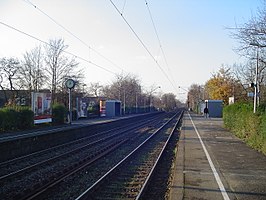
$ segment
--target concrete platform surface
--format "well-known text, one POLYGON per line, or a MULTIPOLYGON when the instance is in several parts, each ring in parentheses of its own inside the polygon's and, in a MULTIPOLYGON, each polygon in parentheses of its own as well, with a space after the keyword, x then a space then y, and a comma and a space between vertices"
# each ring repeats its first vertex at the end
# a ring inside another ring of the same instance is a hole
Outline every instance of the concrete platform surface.
POLYGON ((242 200, 266 200, 266 156, 252 149, 234 135, 223 128, 223 122, 221 118, 205 118, 202 116, 190 113, 185 113, 180 137, 175 165, 172 185, 170 191, 170 200, 192 199, 195 200, 221 200, 219 199, 231 200, 235 199, 242 200))
POLYGON ((104 123, 111 122, 128 118, 132 118, 131 117, 144 115, 146 114, 140 114, 138 115, 134 114, 136 115, 131 115, 112 117, 101 117, 89 119, 74 120, 73 119, 72 124, 64 124, 56 126, 51 126, 43 127, 41 126, 34 129, 27 130, 23 131, 19 131, 3 133, 0 134, 0 143, 3 142, 15 140, 23 138, 32 137, 36 136, 43 135, 55 132, 67 130, 80 128, 92 125, 104 123))

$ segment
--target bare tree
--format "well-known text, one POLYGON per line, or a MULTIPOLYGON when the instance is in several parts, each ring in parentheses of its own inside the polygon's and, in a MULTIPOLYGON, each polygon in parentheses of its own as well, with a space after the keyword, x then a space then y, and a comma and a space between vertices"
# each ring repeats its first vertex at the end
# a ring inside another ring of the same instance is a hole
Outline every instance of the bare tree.
POLYGON ((39 46, 29 51, 31 52, 26 52, 24 55, 24 60, 23 60, 21 65, 18 70, 18 74, 17 77, 21 86, 22 87, 26 89, 30 92, 33 91, 37 91, 41 89, 44 86, 45 76, 43 64, 43 58, 41 50, 41 46, 39 46))
POLYGON ((177 106, 177 102, 176 97, 173 93, 166 93, 168 94, 163 94, 162 97, 162 102, 164 110, 170 112, 168 111, 173 111, 175 110, 177 106))
POLYGON ((141 87, 139 79, 134 75, 130 74, 125 74, 127 75, 121 74, 117 74, 115 79, 110 86, 107 86, 103 88, 103 95, 110 99, 116 99, 121 101, 124 109, 127 107, 135 107, 140 105, 141 103, 141 87))
POLYGON ((238 74, 238 77, 245 76, 239 79, 247 79, 247 75, 252 75, 252 77, 249 77, 249 81, 254 82, 255 78, 255 68, 258 67, 258 89, 261 88, 261 98, 263 95, 263 93, 266 94, 266 91, 264 90, 266 83, 266 49, 265 51, 266 45, 266 1, 264 1, 264 6, 257 11, 256 16, 252 17, 249 21, 244 24, 240 25, 236 25, 236 27, 231 29, 231 36, 238 41, 239 45, 236 49, 236 52, 252 61, 252 67, 248 64, 246 69, 244 69, 245 73, 238 74))
POLYGON ((101 83, 97 82, 95 83, 90 83, 89 90, 89 91, 93 96, 98 97, 101 90, 103 86, 99 84, 101 83))
POLYGON ((154 95, 160 87, 161 86, 159 86, 155 84, 154 84, 150 86, 149 89, 146 90, 146 94, 148 102, 149 110, 152 111, 150 110, 154 108, 154 102, 156 102, 156 107, 158 107, 162 108, 163 106, 161 104, 159 96, 155 95, 154 95))
POLYGON ((0 61, 1 68, 0 69, 0 74, 2 74, 3 82, 5 82, 5 78, 7 83, 6 85, 6 89, 12 90, 16 89, 14 87, 15 83, 14 85, 15 76, 17 72, 19 64, 20 64, 18 60, 19 59, 13 58, 2 58, 0 61))
POLYGON ((8 100, 6 90, 11 90, 13 96, 11 100, 13 101, 15 99, 16 91, 14 91, 15 89, 15 84, 16 78, 15 78, 18 68, 20 64, 17 58, 2 58, 0 61, 0 80, 1 78, 0 86, 4 93, 6 103, 8 100))
POLYGON ((188 107, 193 109, 196 110, 199 102, 207 98, 208 98, 208 97, 205 92, 204 87, 198 84, 192 84, 189 89, 188 91, 188 95, 187 100, 188 107))
POLYGON ((45 68, 47 80, 47 84, 50 86, 52 94, 52 102, 56 101, 55 100, 55 95, 53 94, 56 94, 57 90, 61 90, 63 89, 65 84, 63 83, 65 82, 67 78, 71 78, 78 82, 82 78, 82 74, 80 70, 78 70, 78 64, 75 59, 76 58, 71 58, 71 59, 65 55, 65 51, 68 47, 68 46, 64 44, 64 40, 62 39, 52 39, 49 41, 49 45, 45 45, 45 52, 46 54, 44 58, 46 64, 45 68))
POLYGON ((253 92, 253 88, 250 87, 250 83, 254 82, 255 72, 255 70, 251 61, 244 64, 234 64, 232 68, 235 81, 233 87, 233 96, 235 97, 235 101, 239 100, 243 101, 247 101, 251 99, 247 96, 248 92, 253 92))
POLYGON ((266 1, 264 1, 264 5, 262 8, 258 9, 256 16, 252 17, 249 21, 241 25, 236 25, 236 27, 232 28, 231 29, 230 27, 232 39, 233 38, 237 40, 239 44, 238 48, 235 49, 237 53, 241 55, 249 58, 253 58, 255 54, 254 47, 255 49, 257 48, 251 45, 253 43, 257 43, 261 45, 262 45, 266 44, 266 1))

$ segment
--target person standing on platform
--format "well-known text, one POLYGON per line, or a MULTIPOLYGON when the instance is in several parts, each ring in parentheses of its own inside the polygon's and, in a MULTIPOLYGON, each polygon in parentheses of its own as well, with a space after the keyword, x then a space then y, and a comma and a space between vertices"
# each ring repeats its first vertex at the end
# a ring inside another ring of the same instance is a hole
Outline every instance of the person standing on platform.
POLYGON ((209 115, 209 111, 207 107, 205 107, 204 110, 204 116, 206 119, 209 115))

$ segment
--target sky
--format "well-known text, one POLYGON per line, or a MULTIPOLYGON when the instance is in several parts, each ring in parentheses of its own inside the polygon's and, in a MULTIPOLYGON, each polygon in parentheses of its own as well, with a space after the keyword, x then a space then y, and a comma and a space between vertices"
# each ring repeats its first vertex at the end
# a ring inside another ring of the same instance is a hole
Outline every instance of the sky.
POLYGON ((242 58, 234 51, 238 44, 230 35, 230 28, 245 24, 252 16, 256 16, 258 8, 263 7, 263 0, 137 0, 13 0, 0 0, 0 58, 7 57, 15 57, 22 59, 24 53, 38 46, 42 43, 9 27, 10 26, 41 40, 47 42, 51 39, 63 38, 68 47, 67 51, 75 54, 80 65, 84 70, 86 84, 98 82, 105 86, 115 80, 116 74, 133 74, 139 78, 144 89, 149 90, 155 86, 161 86, 158 92, 167 93, 174 93, 180 101, 186 101, 186 90, 193 84, 204 84, 211 78, 212 74, 217 72, 222 65, 232 66, 233 64, 243 62, 242 58))

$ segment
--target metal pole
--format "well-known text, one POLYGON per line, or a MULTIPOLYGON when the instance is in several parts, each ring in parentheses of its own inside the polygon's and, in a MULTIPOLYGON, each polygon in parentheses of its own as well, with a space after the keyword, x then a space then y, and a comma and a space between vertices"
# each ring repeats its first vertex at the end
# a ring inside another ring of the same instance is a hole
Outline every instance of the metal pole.
POLYGON ((126 106, 125 103, 126 105, 126 100, 125 87, 124 89, 124 116, 126 113, 126 106))
POLYGON ((254 96, 254 113, 256 113, 257 102, 257 100, 259 105, 259 94, 258 96, 259 91, 258 76, 259 60, 259 48, 263 48, 266 47, 266 45, 261 45, 255 41, 256 42, 251 42, 250 45, 252 46, 256 46, 257 48, 257 59, 255 77, 254 92, 255 93, 254 96))
POLYGON ((257 69, 257 74, 256 72, 257 76, 256 84, 257 90, 257 106, 259 106, 260 102, 260 91, 259 76, 259 50, 260 50, 258 46, 257 51, 258 49, 257 54, 257 65, 256 63, 257 69))
POLYGON ((71 103, 71 89, 69 89, 69 124, 71 124, 72 120, 72 116, 71 103))
POLYGON ((146 112, 146 95, 144 98, 144 112, 146 112))
POLYGON ((162 87, 159 86, 158 87, 150 91, 149 98, 149 112, 151 112, 152 102, 152 93, 158 89, 162 87))
POLYGON ((149 99, 150 103, 149 101, 150 105, 149 103, 149 112, 151 112, 151 105, 152 107, 151 98, 151 93, 149 99))
POLYGON ((136 93, 136 113, 138 113, 138 106, 137 99, 138 101, 137 96, 137 91, 136 93))
POLYGON ((257 94, 258 92, 258 63, 259 59, 258 54, 259 47, 257 47, 257 60, 256 67, 255 78, 254 93, 254 108, 253 112, 256 113, 257 100, 258 96, 257 94))

